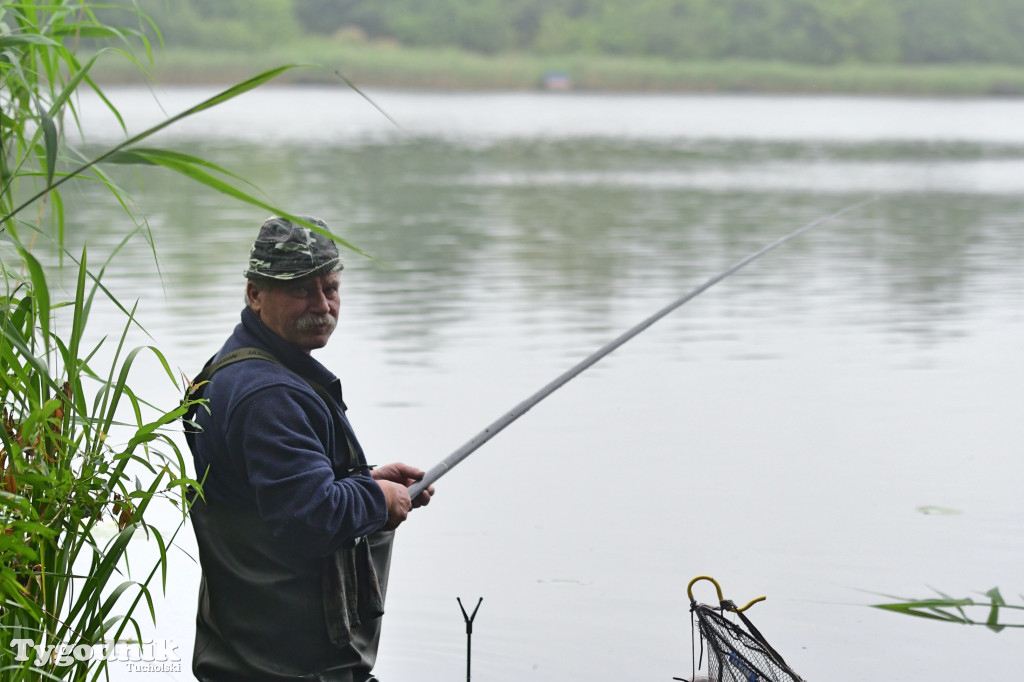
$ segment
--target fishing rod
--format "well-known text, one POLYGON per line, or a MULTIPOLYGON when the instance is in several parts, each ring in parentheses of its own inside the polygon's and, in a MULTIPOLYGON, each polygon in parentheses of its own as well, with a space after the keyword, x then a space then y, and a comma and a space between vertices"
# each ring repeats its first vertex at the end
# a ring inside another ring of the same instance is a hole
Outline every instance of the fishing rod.
POLYGON ((422 479, 409 487, 410 497, 414 498, 488 441, 559 388, 664 317, 711 287, 763 255, 814 228, 873 202, 876 198, 869 198, 817 219, 763 247, 759 250, 744 258, 656 312, 585 358, 504 414, 428 471, 422 479))

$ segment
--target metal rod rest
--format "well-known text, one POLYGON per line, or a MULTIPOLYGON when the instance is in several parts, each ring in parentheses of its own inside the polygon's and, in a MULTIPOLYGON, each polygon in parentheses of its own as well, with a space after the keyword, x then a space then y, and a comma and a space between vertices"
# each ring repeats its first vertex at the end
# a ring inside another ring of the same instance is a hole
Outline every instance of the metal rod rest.
POLYGON ((477 605, 471 615, 468 615, 462 604, 461 599, 456 597, 463 615, 466 626, 467 644, 467 657, 466 678, 467 682, 470 682, 471 676, 471 650, 472 624, 478 610, 482 601, 482 597, 479 598, 477 605))

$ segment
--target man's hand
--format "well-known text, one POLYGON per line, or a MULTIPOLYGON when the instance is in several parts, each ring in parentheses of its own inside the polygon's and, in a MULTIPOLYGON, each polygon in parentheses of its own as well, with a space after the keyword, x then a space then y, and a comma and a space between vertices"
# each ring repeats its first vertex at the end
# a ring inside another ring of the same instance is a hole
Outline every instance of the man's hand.
POLYGON ((412 506, 407 487, 399 483, 387 480, 376 480, 385 495, 388 516, 382 530, 393 530, 405 521, 412 506))
POLYGON ((414 500, 410 500, 407 488, 424 476, 425 472, 417 468, 401 463, 391 463, 372 470, 371 475, 382 489, 387 500, 388 510, 388 520, 384 527, 385 531, 395 528, 405 520, 410 510, 428 504, 434 493, 434 487, 430 486, 425 490, 414 500))

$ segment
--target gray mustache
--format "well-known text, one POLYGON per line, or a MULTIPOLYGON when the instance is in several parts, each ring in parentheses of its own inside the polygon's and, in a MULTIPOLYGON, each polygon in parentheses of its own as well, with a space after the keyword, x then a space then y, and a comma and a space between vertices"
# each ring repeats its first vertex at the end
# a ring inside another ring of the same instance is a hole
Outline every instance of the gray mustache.
POLYGON ((337 322, 332 316, 328 314, 318 315, 314 314, 301 317, 297 320, 296 325, 298 331, 303 332, 323 327, 327 327, 332 332, 336 326, 337 322))

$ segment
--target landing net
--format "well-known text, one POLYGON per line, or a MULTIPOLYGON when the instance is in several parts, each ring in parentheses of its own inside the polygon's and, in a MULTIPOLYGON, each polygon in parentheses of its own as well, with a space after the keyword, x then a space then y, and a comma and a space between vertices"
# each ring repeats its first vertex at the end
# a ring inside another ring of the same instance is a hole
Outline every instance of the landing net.
POLYGON ((691 615, 701 640, 701 652, 699 657, 695 657, 695 668, 700 667, 706 650, 708 676, 704 678, 693 676, 693 681, 706 680, 713 682, 805 682, 787 664, 742 612, 765 597, 755 599, 742 608, 737 608, 733 602, 723 599, 721 589, 713 579, 706 576, 701 576, 691 581, 688 591, 691 601, 691 615), (720 603, 718 607, 697 603, 693 598, 692 585, 699 580, 710 580, 717 587, 720 603))

